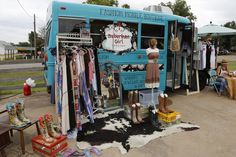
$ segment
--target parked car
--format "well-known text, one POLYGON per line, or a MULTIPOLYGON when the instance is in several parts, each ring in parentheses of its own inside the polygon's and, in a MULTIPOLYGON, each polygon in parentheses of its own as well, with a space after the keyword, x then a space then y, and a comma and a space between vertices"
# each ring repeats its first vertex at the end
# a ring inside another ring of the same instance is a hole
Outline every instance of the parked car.
POLYGON ((30 54, 26 54, 24 57, 24 59, 32 59, 32 55, 30 54))
POLYGON ((230 51, 226 50, 227 49, 223 49, 219 51, 218 55, 230 55, 230 51))

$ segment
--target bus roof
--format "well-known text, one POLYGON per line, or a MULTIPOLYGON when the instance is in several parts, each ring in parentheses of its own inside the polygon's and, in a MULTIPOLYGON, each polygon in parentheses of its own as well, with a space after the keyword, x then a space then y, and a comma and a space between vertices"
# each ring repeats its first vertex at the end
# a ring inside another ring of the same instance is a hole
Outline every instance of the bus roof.
POLYGON ((52 18, 56 19, 60 16, 69 17, 78 17, 96 19, 112 20, 119 21, 124 21, 137 22, 141 21, 144 23, 160 23, 166 21, 177 21, 180 23, 190 23, 190 20, 184 17, 158 12, 153 12, 142 10, 135 10, 131 9, 121 8, 106 6, 97 5, 85 4, 68 2, 54 1, 53 1, 48 8, 47 12, 47 21, 52 18))

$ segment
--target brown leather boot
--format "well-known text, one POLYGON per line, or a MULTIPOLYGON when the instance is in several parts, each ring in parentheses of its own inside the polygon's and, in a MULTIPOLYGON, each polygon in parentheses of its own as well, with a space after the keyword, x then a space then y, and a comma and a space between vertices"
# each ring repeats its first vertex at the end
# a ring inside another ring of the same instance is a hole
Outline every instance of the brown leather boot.
POLYGON ((168 109, 168 107, 167 106, 172 104, 172 102, 169 98, 168 100, 168 95, 166 94, 164 94, 164 107, 167 113, 169 113, 174 112, 172 110, 168 109))
POLYGON ((112 93, 112 88, 110 87, 108 88, 109 96, 109 100, 114 99, 113 92, 112 93))
POLYGON ((136 117, 139 122, 142 123, 144 122, 141 116, 140 109, 141 104, 140 103, 136 103, 136 117))
POLYGON ((128 104, 130 107, 133 103, 133 91, 129 91, 128 94, 128 104))
POLYGON ((166 109, 165 111, 164 102, 164 94, 160 94, 158 97, 159 103, 159 111, 163 113, 167 113, 166 109))

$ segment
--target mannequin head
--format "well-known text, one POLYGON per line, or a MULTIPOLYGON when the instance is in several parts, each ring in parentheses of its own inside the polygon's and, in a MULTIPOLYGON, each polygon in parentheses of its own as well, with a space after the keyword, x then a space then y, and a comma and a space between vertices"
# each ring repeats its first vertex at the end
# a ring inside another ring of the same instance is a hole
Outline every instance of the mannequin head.
POLYGON ((157 47, 157 40, 155 39, 150 39, 149 42, 149 47, 153 49, 157 47))

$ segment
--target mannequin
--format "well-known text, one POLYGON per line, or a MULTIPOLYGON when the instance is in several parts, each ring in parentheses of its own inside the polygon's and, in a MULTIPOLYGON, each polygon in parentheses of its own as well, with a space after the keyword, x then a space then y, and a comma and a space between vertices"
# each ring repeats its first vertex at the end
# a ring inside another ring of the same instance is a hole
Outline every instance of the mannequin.
POLYGON ((157 116, 156 103, 155 105, 153 100, 154 98, 153 92, 154 93, 153 89, 157 87, 159 87, 160 77, 158 64, 159 50, 157 47, 157 40, 155 39, 151 39, 149 42, 149 47, 146 51, 148 59, 148 63, 146 67, 146 72, 145 87, 147 88, 151 88, 152 90, 152 105, 154 105, 150 107, 150 117, 152 125, 158 129, 160 129, 161 124, 158 121, 157 116))
POLYGON ((149 47, 146 51, 148 58, 148 63, 146 67, 146 74, 145 87, 148 88, 154 88, 159 87, 159 81, 160 83, 159 74, 158 61, 159 53, 159 49, 155 46, 157 46, 157 40, 155 39, 151 39, 149 42, 149 47))

